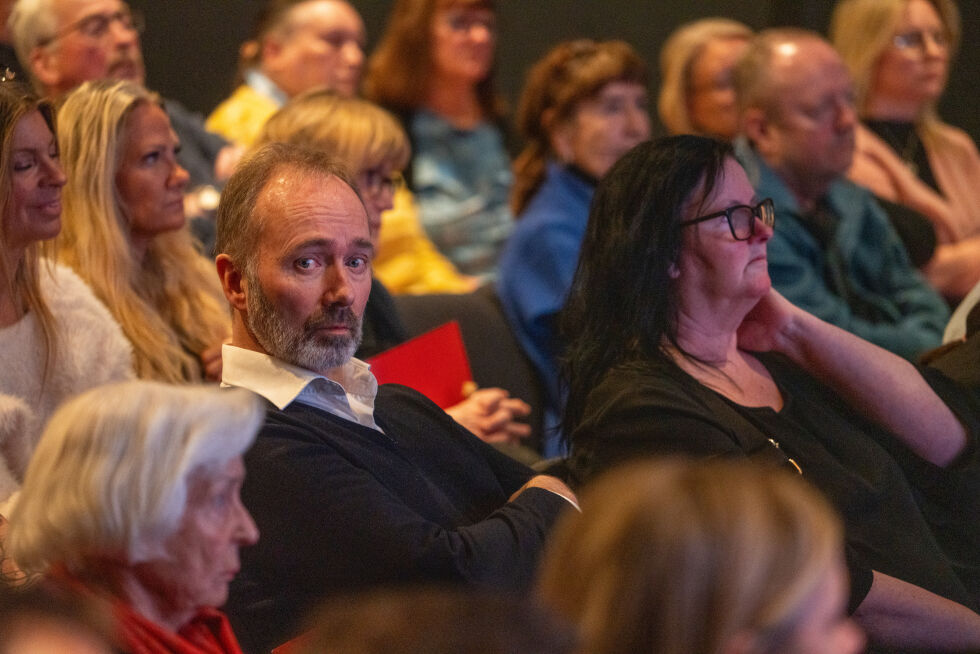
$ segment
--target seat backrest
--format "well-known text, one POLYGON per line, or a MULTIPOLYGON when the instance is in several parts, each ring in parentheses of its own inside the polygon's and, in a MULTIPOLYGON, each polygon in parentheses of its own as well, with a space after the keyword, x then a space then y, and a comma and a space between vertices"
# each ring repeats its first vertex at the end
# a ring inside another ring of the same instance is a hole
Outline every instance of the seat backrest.
POLYGON ((485 285, 468 294, 402 295, 393 296, 400 318, 412 337, 454 319, 459 323, 475 381, 481 387, 499 387, 524 400, 533 408, 528 422, 532 427, 532 435, 526 442, 528 447, 540 451, 545 391, 537 372, 523 351, 512 333, 493 285, 485 285))

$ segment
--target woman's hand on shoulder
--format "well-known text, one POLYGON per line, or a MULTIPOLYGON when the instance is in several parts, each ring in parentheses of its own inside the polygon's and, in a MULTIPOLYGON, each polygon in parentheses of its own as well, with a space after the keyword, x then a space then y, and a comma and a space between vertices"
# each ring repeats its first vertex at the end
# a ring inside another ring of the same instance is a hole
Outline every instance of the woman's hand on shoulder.
POLYGON ((767 295, 762 298, 745 317, 737 330, 738 344, 741 349, 758 352, 771 351, 785 351, 789 346, 790 334, 795 318, 801 311, 772 288, 767 295))

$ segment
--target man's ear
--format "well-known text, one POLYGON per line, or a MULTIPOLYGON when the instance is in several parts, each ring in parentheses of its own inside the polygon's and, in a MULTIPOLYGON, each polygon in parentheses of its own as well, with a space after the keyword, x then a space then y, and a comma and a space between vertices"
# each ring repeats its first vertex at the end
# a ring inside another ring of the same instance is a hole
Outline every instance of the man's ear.
POLYGON ((743 132, 748 139, 755 147, 758 151, 763 152, 767 151, 772 134, 772 123, 764 110, 758 107, 752 107, 745 110, 741 123, 743 132))
POLYGON ((226 298, 232 307, 239 311, 245 311, 247 306, 247 287, 243 275, 229 255, 222 253, 217 256, 215 262, 218 275, 226 298))
POLYGON ((33 75, 44 89, 57 89, 61 79, 56 59, 55 54, 47 48, 41 47, 35 47, 31 52, 27 63, 33 75))

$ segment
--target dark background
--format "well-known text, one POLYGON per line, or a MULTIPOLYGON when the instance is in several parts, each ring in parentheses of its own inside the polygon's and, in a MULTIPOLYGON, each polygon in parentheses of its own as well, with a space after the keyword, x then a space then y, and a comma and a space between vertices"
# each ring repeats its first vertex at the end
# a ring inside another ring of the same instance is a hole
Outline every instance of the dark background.
MULTIPOLYGON (((834 0, 498 0, 498 86, 513 107, 528 67, 558 41, 582 37, 623 39, 635 46, 651 65, 654 97, 659 83, 657 69, 659 47, 672 30, 684 22, 707 16, 726 16, 740 20, 754 28, 788 25, 807 27, 825 34, 834 0)), ((230 93, 235 70, 238 45, 247 38, 262 0, 130 0, 131 5, 145 13, 147 26, 143 39, 149 86, 205 114, 230 93)), ((968 130, 975 140, 980 140, 980 113, 975 110, 980 70, 980 12, 971 12, 978 0, 959 1, 963 17, 963 44, 952 68, 949 85, 939 112, 947 121, 968 130)), ((369 52, 382 31, 392 0, 351 0, 366 20, 369 52)))

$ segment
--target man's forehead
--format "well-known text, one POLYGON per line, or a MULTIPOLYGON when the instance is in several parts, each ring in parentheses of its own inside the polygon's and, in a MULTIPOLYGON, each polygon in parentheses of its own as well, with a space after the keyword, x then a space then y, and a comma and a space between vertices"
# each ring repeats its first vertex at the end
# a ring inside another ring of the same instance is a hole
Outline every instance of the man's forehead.
POLYGON ((363 225, 366 234, 368 229, 367 214, 363 204, 353 188, 339 177, 316 172, 308 172, 289 167, 280 167, 274 171, 260 192, 256 204, 255 213, 263 232, 268 232, 272 222, 280 228, 287 225, 297 225, 312 218, 337 223, 349 222, 356 227, 363 225))
POLYGON ((115 12, 127 6, 122 0, 57 0, 54 4, 55 13, 62 26, 71 24, 90 15, 115 12))

